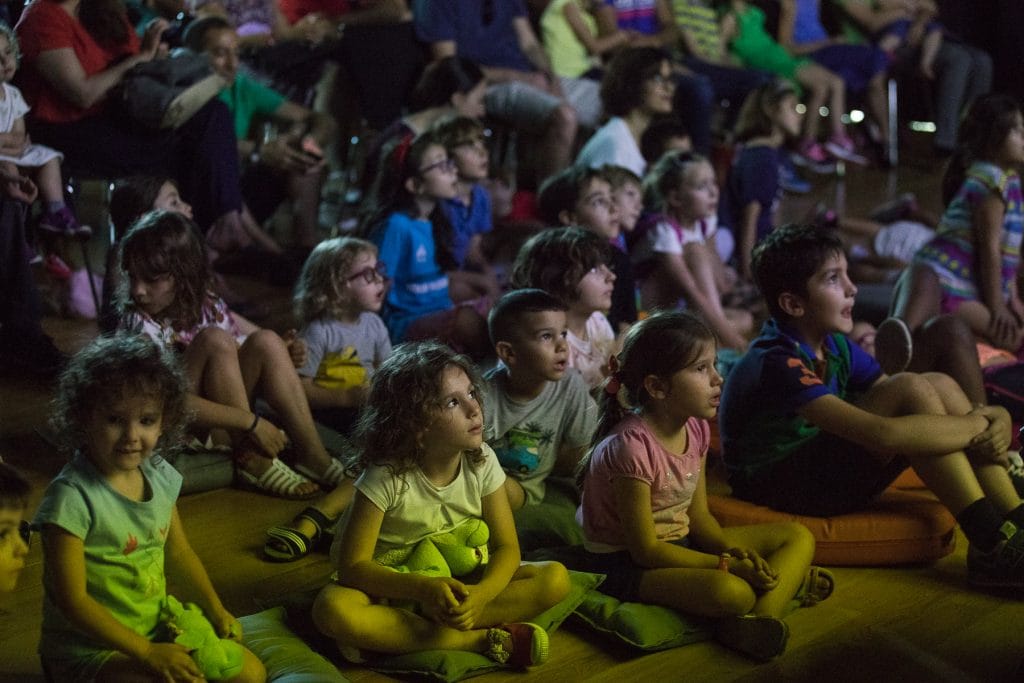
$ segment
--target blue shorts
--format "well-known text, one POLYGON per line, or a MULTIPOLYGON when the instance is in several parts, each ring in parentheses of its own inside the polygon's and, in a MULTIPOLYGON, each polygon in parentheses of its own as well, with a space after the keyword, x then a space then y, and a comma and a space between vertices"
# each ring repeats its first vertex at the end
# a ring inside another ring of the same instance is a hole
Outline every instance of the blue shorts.
MULTIPOLYGON (((632 559, 628 551, 622 551, 606 553, 597 553, 584 551, 584 566, 576 566, 572 568, 595 573, 606 574, 606 579, 597 587, 600 592, 624 602, 640 602, 639 587, 643 575, 648 569, 637 565, 632 559)), ((683 537, 669 542, 681 547, 690 547, 689 537, 683 537)))

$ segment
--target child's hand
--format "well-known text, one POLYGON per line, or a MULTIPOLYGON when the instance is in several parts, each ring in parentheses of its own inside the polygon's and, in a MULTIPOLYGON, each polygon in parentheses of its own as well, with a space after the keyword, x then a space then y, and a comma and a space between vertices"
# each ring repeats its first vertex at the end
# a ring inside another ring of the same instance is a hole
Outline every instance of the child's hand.
POLYGON ((209 619, 218 636, 222 638, 227 638, 235 641, 240 642, 243 631, 242 626, 238 620, 231 614, 223 609, 219 614, 211 615, 209 619))
POLYGON ((741 548, 731 548, 726 551, 732 558, 729 565, 729 572, 745 580, 757 591, 767 591, 772 589, 778 584, 779 573, 771 567, 764 558, 752 550, 741 548))
POLYGON ((308 348, 304 340, 299 338, 295 329, 289 329, 281 336, 287 348, 292 363, 295 368, 300 368, 304 366, 307 360, 308 348))
POLYGON ((988 427, 979 434, 975 436, 964 450, 972 461, 992 462, 1007 467, 1009 466, 1007 451, 1011 442, 1012 421, 1008 412, 1000 406, 982 406, 970 412, 984 416, 989 422, 988 427))
POLYGON ((465 631, 475 628, 482 612, 489 601, 484 600, 475 585, 466 585, 466 597, 456 606, 450 609, 445 622, 449 627, 465 631))
MULTIPOLYGON (((169 25, 166 20, 157 18, 150 21, 146 26, 140 45, 139 56, 144 58, 146 62, 159 56, 162 35, 169 25)), ((166 52, 166 45, 163 50, 166 52)))
POLYGON ((988 331, 986 335, 997 347, 1014 352, 1018 350, 1020 344, 1021 330, 1021 319, 1008 306, 1000 305, 992 309, 988 331))
POLYGON ((425 579, 422 585, 420 598, 419 602, 426 617, 437 623, 445 623, 451 610, 459 605, 468 594, 466 586, 456 579, 449 577, 434 577, 425 579))
POLYGON ((38 196, 38 189, 32 180, 27 177, 18 175, 17 178, 3 177, 3 190, 6 195, 11 198, 28 204, 32 204, 38 196))
POLYGON ((197 665, 192 659, 188 651, 184 646, 174 643, 150 643, 150 647, 142 657, 143 662, 165 680, 202 680, 203 676, 197 665))
POLYGON ((252 441, 265 453, 270 457, 274 457, 284 449, 287 444, 287 438, 286 434, 268 419, 261 417, 258 421, 254 430, 248 434, 252 441))

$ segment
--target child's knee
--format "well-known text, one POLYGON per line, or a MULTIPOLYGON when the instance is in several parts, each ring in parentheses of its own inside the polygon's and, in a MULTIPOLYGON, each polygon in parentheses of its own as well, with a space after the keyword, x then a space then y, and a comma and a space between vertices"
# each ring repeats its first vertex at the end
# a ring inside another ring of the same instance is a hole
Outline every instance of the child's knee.
POLYGON ((544 604, 542 609, 546 609, 562 601, 569 593, 571 589, 571 584, 568 571, 560 562, 545 562, 538 565, 538 573, 536 577, 538 601, 544 604))
POLYGON ((237 354, 237 345, 234 338, 226 331, 220 328, 210 326, 203 329, 193 339, 189 346, 190 350, 200 350, 208 353, 221 354, 237 354))
POLYGON ((266 329, 260 329, 249 335, 246 340, 245 345, 249 347, 256 348, 262 351, 277 353, 283 352, 287 353, 287 349, 282 339, 277 333, 272 330, 266 329))
POLYGON ((716 576, 708 587, 708 597, 720 611, 722 616, 741 615, 749 613, 753 608, 756 601, 756 595, 750 585, 744 580, 730 574, 722 573, 720 578, 716 576))
POLYGON ((243 668, 239 675, 231 680, 235 683, 264 683, 267 678, 267 673, 261 660, 253 653, 249 649, 244 650, 243 668))
POLYGON ((341 587, 331 583, 321 590, 314 601, 311 614, 314 624, 320 632, 336 640, 346 639, 351 633, 352 629, 348 614, 346 595, 347 591, 341 587))

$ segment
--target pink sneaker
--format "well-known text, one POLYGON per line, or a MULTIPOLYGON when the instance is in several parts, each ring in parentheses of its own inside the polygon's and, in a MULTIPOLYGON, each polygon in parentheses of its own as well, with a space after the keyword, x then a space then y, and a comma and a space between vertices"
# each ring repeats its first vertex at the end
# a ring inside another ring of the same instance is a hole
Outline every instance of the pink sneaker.
POLYGON ((869 162, 865 157, 857 153, 855 144, 851 138, 845 134, 835 134, 824 145, 827 152, 836 158, 858 165, 866 166, 869 162))
POLYGON ((791 157, 791 161, 796 165, 806 168, 816 173, 828 174, 835 171, 835 165, 831 158, 820 143, 812 141, 805 141, 791 157))

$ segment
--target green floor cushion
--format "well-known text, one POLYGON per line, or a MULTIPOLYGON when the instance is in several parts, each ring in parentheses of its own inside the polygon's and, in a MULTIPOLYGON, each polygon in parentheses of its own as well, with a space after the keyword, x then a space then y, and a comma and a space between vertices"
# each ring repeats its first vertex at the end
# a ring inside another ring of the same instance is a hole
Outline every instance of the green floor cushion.
POLYGON ((710 639, 712 635, 711 620, 687 616, 666 607, 632 602, 623 602, 597 591, 592 591, 575 610, 574 615, 596 631, 615 638, 635 648, 646 651, 660 651, 710 639))
POLYGON ((583 540, 582 531, 576 521, 575 515, 578 502, 578 496, 572 482, 564 479, 550 478, 546 481, 546 492, 542 503, 522 507, 513 514, 521 550, 524 553, 540 548, 581 544, 583 540))
POLYGON ((284 607, 274 607, 240 619, 243 629, 243 642, 263 663, 267 672, 267 681, 286 683, 340 683, 346 680, 332 663, 316 652, 286 624, 286 613, 284 607))

